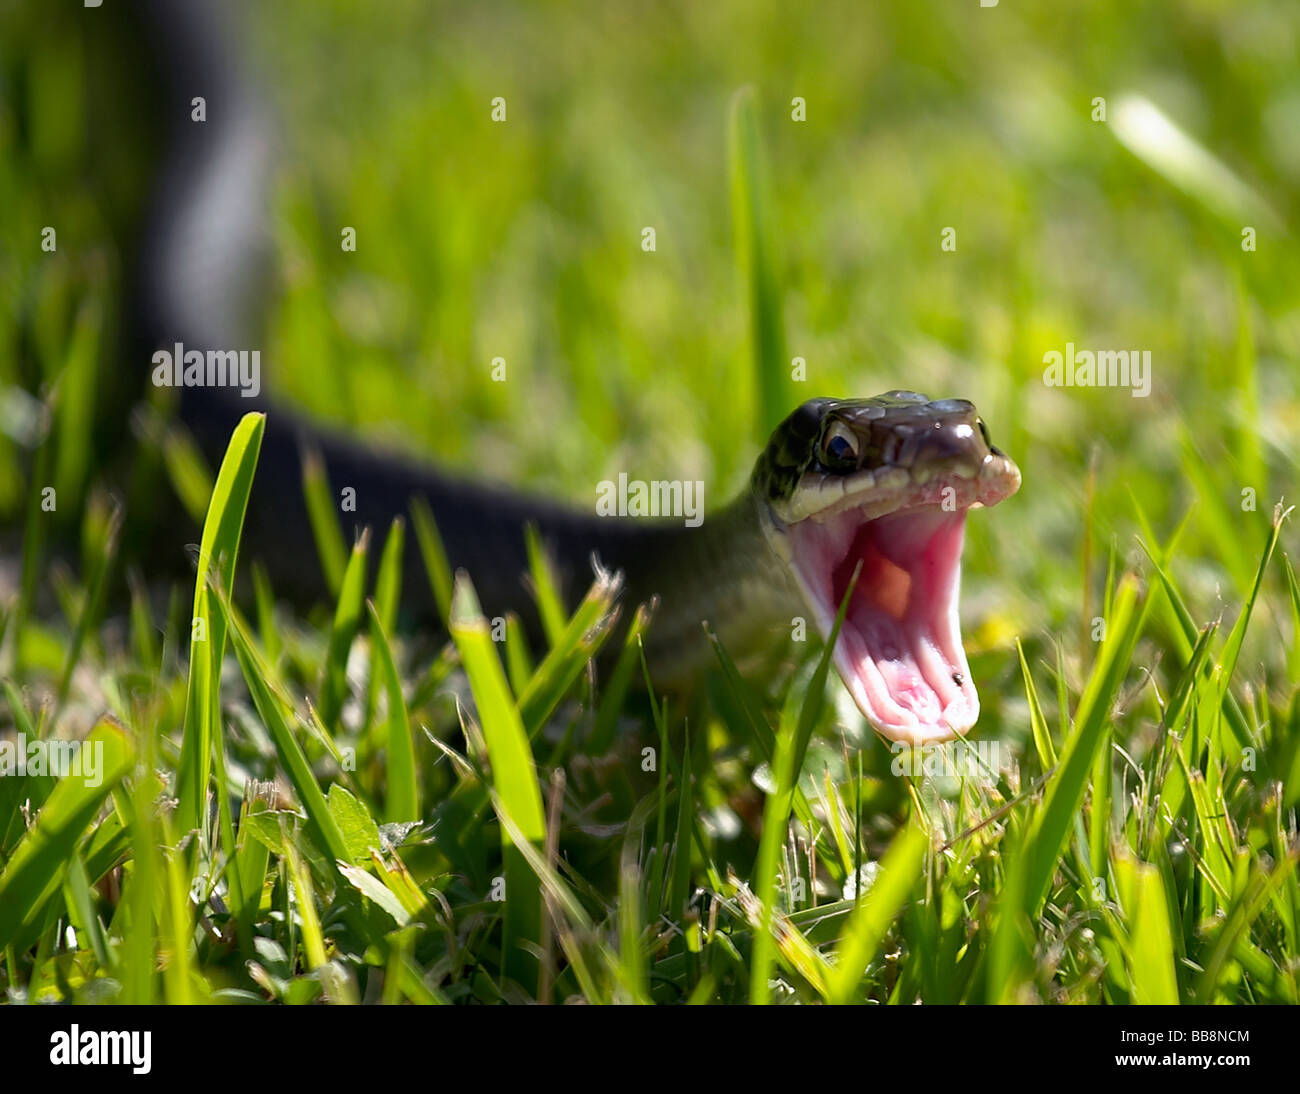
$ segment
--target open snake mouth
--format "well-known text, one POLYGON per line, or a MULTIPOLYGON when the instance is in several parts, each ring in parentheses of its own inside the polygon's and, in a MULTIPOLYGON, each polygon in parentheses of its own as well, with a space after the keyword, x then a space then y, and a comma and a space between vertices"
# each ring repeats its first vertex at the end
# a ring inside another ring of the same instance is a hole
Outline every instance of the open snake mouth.
POLYGON ((956 399, 932 404, 908 392, 908 402, 882 416, 823 425, 818 444, 824 461, 804 471, 798 487, 777 512, 774 545, 785 558, 824 636, 830 634, 841 603, 850 595, 833 654, 834 665, 864 716, 883 737, 915 745, 941 742, 966 733, 978 720, 979 700, 962 643, 958 605, 965 520, 968 510, 995 504, 1016 491, 1021 477, 1014 463, 991 445, 970 404, 956 399), (838 452, 851 463, 841 470, 824 465, 838 452))
POLYGON ((838 610, 852 583, 853 589, 833 654, 835 666, 866 719, 885 737, 914 744, 932 743, 963 734, 976 724, 979 702, 962 643, 958 604, 966 508, 946 510, 939 504, 919 504, 875 517, 864 517, 862 509, 848 508, 819 522, 810 518, 791 528, 792 561, 796 576, 824 634, 829 634, 838 610))

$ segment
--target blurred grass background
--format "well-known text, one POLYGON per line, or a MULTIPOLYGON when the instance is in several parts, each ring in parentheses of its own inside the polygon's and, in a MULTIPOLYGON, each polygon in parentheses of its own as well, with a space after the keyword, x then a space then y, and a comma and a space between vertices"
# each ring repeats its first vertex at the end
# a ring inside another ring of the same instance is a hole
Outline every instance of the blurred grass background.
POLYGON ((1132 542, 1131 490, 1166 531, 1194 500, 1178 438, 1185 426, 1227 502, 1250 484, 1262 499, 1249 529, 1252 557, 1265 537, 1271 500, 1294 479, 1300 315, 1294 238, 1258 223, 1258 250, 1241 252, 1241 224, 1186 196, 1092 120, 1093 98, 1143 93, 1264 195, 1284 225, 1294 224, 1300 121, 1299 16, 1288 4, 1068 4, 1037 8, 840 3, 796 13, 776 5, 480 5, 471 13, 407 4, 382 21, 341 3, 261 15, 258 47, 286 126, 277 229, 286 287, 269 339, 283 387, 321 416, 368 424, 464 467, 588 504, 596 481, 617 474, 705 479, 715 503, 744 484, 758 439, 743 287, 737 273, 726 167, 728 105, 738 86, 755 86, 767 156, 788 349, 809 363, 805 394, 862 395, 900 386, 972 399, 1026 474, 1025 492, 1002 512, 970 522, 969 588, 1001 608, 1007 632, 1062 627, 1078 608, 1087 462, 1096 451, 1096 549, 1132 542), (1145 401, 1120 390, 1047 389, 1041 382, 1044 352, 1075 346, 1151 349, 1155 389, 1145 401), (1270 441, 1271 482, 1246 481, 1242 433, 1270 441), (1259 406, 1248 403, 1238 344, 1249 335, 1259 364, 1259 406), (338 249, 342 224, 358 228, 356 255, 338 249), (494 356, 508 360, 509 383, 488 382, 494 356), (508 122, 491 123, 490 101, 505 97, 508 122), (640 250, 642 227, 656 228, 657 252, 640 250), (956 228, 957 252, 941 251, 941 231, 956 228), (805 98, 808 121, 791 121, 793 97, 805 98))

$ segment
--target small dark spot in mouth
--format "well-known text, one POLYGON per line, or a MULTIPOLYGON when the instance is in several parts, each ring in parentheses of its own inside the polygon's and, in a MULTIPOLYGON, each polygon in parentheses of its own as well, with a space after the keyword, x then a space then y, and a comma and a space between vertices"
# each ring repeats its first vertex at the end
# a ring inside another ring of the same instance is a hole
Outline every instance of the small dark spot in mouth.
POLYGON ((964 678, 962 674, 955 671, 951 676, 953 683, 960 687, 964 686, 964 678))

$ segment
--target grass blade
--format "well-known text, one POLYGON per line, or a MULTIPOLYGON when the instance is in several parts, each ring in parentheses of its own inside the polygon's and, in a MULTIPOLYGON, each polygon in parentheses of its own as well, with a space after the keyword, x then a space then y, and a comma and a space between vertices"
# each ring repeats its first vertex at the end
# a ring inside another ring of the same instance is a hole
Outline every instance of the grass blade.
POLYGON ((210 584, 215 581, 221 589, 231 590, 243 522, 265 425, 265 415, 251 412, 243 417, 233 433, 210 500, 201 541, 191 623, 190 663, 183 739, 177 777, 179 803, 175 820, 182 832, 199 827, 208 786, 214 735, 220 732, 219 703, 220 668, 225 646, 225 616, 212 608, 210 584))
POLYGON ((388 793, 385 805, 385 820, 390 823, 419 819, 421 815, 418 783, 410 721, 402 691, 401 681, 380 615, 373 602, 368 602, 372 641, 379 663, 388 702, 388 725, 387 740, 388 754, 387 785, 388 793))
POLYGON ((756 441, 763 442, 784 416, 793 401, 786 357, 784 322, 778 283, 768 181, 759 131, 754 88, 743 88, 734 96, 731 107, 729 138, 732 206, 736 252, 748 303, 753 373, 757 405, 753 420, 756 441))
POLYGON ((1166 1005, 1179 1003, 1174 947, 1167 900, 1160 873, 1155 867, 1125 858, 1116 860, 1115 867, 1121 897, 1131 929, 1127 952, 1134 1004, 1155 1004, 1166 1005))
POLYGON ((1129 666, 1131 653, 1145 617, 1145 606, 1139 611, 1137 579, 1130 574, 1120 581, 1107 623, 1107 631, 1076 713, 1075 726, 1063 751, 1061 761, 1049 783, 1042 808, 1030 834, 1024 854, 1028 872, 1024 892, 1026 914, 1033 915, 1045 897, 1060 856, 1073 825, 1074 816, 1084 795, 1088 775, 1109 722, 1109 707, 1129 666))
POLYGON ((306 813, 308 828, 318 842, 318 846, 334 860, 350 861, 347 843, 333 816, 307 759, 284 715, 281 702, 269 683, 273 674, 257 650, 243 623, 225 599, 223 605, 230 624, 229 633, 244 679, 259 715, 270 734, 282 767, 306 813))
POLYGON ((347 693, 346 669, 348 657, 362 617, 366 586, 369 530, 364 528, 354 545, 341 582, 322 672, 319 711, 322 724, 332 731, 336 729, 340 711, 347 693))
POLYGON ((449 616, 453 586, 453 580, 444 545, 427 502, 422 496, 412 500, 410 509, 417 540, 438 611, 438 617, 445 621, 449 616))
POLYGON ((322 458, 317 452, 308 449, 302 463, 303 491, 310 522, 327 588, 332 596, 338 596, 343 578, 347 553, 337 513, 337 508, 322 458))
POLYGON ((459 651, 475 700, 489 756, 495 804, 503 818, 502 838, 506 891, 504 915, 504 968, 507 974, 535 991, 540 967, 534 955, 523 947, 539 944, 541 931, 541 895, 539 884, 518 844, 523 841, 540 850, 545 838, 544 811, 534 763, 518 708, 511 698, 505 675, 468 575, 457 574, 451 613, 451 632, 459 651), (513 838, 504 820, 508 816, 520 839, 513 838))
POLYGON ((50 896, 57 891, 69 860, 113 788, 130 769, 132 751, 125 731, 104 719, 80 745, 79 755, 90 759, 98 768, 99 781, 91 786, 85 776, 84 760, 81 775, 72 774, 59 780, 41 808, 35 823, 22 839, 0 873, 0 950, 9 945, 18 932, 36 922, 50 896))
POLYGON ((881 863, 881 871, 864 897, 858 901, 841 936, 836 961, 828 983, 827 1001, 834 1004, 850 1003, 867 967, 878 951, 892 923, 913 889, 920 874, 929 840, 925 832, 913 818, 895 838, 881 863))
POLYGON ((776 786, 765 802, 762 833, 755 870, 754 894, 761 909, 762 923, 756 934, 750 972, 750 1003, 767 1003, 770 998, 770 973, 775 954, 775 941, 772 934, 778 855, 786 836, 790 811, 808 739, 824 702, 824 685, 837 638, 863 566, 859 561, 853 573, 806 691, 792 690, 782 715, 780 731, 777 735, 771 771, 776 786), (792 704, 797 702, 800 708, 796 717, 792 704))

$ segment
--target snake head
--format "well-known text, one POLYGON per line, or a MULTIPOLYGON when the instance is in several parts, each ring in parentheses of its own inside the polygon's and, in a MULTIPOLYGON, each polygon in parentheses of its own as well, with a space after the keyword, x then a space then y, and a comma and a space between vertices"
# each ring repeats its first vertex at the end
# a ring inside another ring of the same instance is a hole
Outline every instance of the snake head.
POLYGON ((944 741, 965 733, 976 723, 980 705, 961 640, 958 608, 962 543, 967 510, 997 503, 1018 490, 1021 472, 992 442, 972 403, 958 399, 932 401, 916 392, 893 391, 867 400, 813 399, 803 404, 778 427, 754 470, 753 492, 766 503, 764 526, 768 543, 789 568, 823 634, 829 637, 839 606, 853 583, 853 591, 834 651, 835 667, 865 717, 884 738, 916 745, 944 741))

